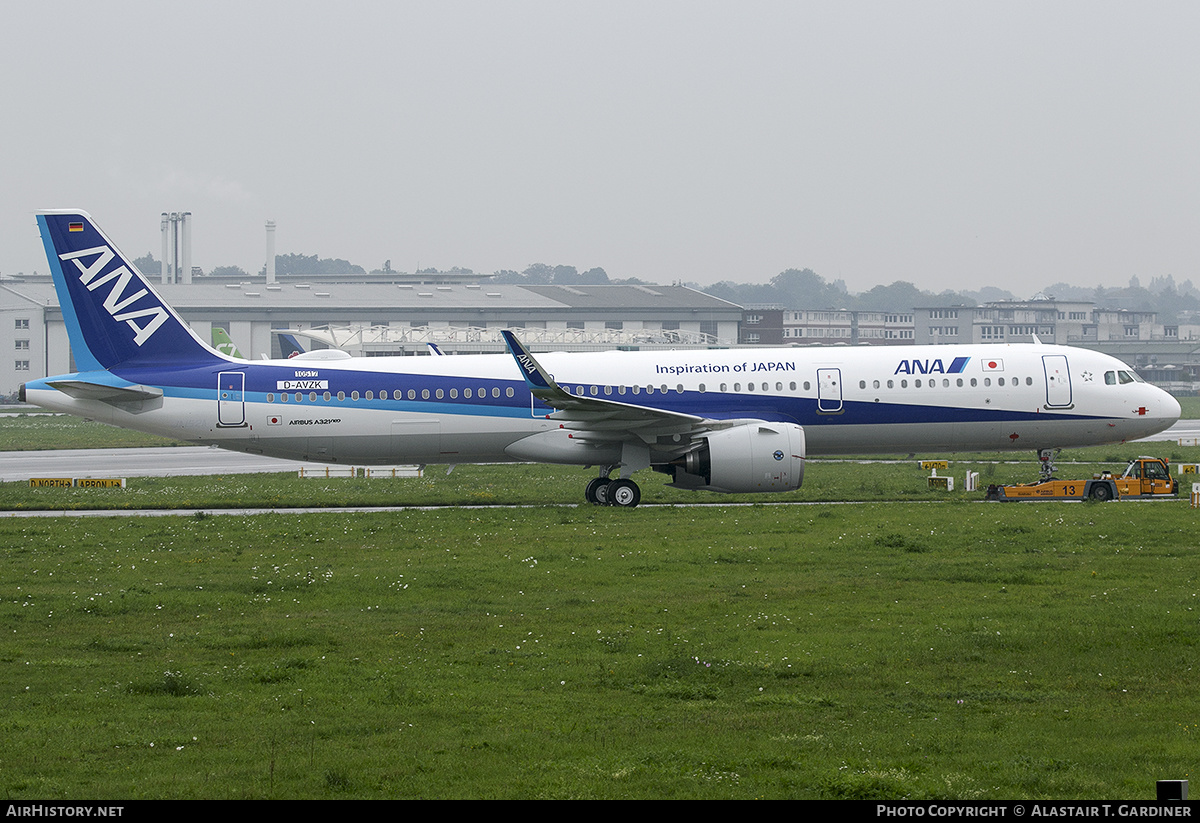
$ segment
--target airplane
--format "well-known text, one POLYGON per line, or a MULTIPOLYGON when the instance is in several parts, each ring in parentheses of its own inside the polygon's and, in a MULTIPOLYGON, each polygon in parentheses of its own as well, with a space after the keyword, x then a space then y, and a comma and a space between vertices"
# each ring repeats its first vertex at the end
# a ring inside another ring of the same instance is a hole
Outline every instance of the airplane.
POLYGON ((227 333, 222 327, 214 326, 211 331, 212 347, 222 353, 238 359, 244 359, 240 352, 227 333))
POLYGON ((303 360, 242 361, 216 351, 197 336, 85 211, 52 209, 37 216, 78 372, 27 382, 19 389, 22 402, 186 441, 275 457, 350 464, 538 462, 598 467, 583 496, 590 503, 636 507, 642 492, 630 475, 648 468, 668 475, 674 488, 727 493, 792 491, 800 487, 809 455, 1031 449, 1037 452, 1138 439, 1163 431, 1179 419, 1180 403, 1113 357, 1087 350, 1046 344, 783 348, 532 353, 510 329, 503 332, 508 353, 460 356, 355 358, 337 349, 306 353, 303 360))
POLYGON ((287 332, 279 331, 277 334, 279 339, 281 352, 288 359, 304 354, 305 350, 298 340, 295 335, 287 332))
MULTIPOLYGON (((212 348, 221 353, 239 359, 246 359, 223 328, 214 325, 211 332, 212 348)), ((306 353, 299 343, 294 335, 283 332, 277 332, 279 337, 281 350, 286 358, 293 358, 306 353)), ((262 359, 270 359, 268 354, 263 354, 262 359)))

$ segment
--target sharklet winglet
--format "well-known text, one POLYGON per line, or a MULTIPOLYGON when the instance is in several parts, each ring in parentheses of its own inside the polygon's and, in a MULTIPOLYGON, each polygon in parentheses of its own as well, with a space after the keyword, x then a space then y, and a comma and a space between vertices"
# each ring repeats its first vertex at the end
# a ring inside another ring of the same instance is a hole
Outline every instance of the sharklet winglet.
POLYGON ((535 393, 541 391, 562 392, 550 376, 536 360, 529 351, 510 330, 500 330, 507 347, 521 371, 527 385, 535 393))

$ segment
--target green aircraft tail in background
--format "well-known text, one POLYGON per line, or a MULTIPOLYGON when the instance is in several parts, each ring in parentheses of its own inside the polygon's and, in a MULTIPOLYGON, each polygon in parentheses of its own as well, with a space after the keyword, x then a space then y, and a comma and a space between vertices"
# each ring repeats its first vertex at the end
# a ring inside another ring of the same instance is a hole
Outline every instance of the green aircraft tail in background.
POLYGON ((212 329, 212 344, 214 348, 224 354, 241 359, 245 359, 224 329, 214 326, 212 329))

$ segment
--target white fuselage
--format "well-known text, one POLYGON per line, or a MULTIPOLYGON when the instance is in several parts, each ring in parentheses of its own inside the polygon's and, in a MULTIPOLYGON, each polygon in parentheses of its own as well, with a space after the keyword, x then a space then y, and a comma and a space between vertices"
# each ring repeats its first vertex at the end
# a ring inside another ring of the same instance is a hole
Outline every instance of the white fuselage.
MULTIPOLYGON (((1088 350, 1042 345, 945 346, 918 347, 744 349, 540 354, 537 358, 567 392, 642 407, 653 407, 714 420, 761 420, 799 424, 804 429, 809 454, 1062 448, 1134 440, 1166 429, 1179 417, 1179 404, 1165 392, 1131 377, 1132 369, 1114 358, 1088 350)), ((267 361, 227 360, 220 365, 183 372, 146 368, 110 371, 132 384, 162 388, 162 397, 116 403, 70 396, 38 380, 26 385, 26 399, 41 406, 178 439, 278 457, 366 464, 495 462, 522 459, 518 441, 561 425, 530 393, 510 355, 490 355, 267 361)), ((553 462, 594 462, 584 457, 553 462)))

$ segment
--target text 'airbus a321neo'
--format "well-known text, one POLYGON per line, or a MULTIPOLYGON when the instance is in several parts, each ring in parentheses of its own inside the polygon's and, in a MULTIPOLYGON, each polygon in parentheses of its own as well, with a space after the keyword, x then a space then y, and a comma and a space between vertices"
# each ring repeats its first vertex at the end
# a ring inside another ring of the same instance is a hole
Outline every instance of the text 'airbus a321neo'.
POLYGON ((354 464, 540 462, 600 467, 584 494, 590 502, 634 507, 641 493, 630 475, 647 467, 671 476, 673 487, 720 492, 785 492, 801 487, 806 455, 840 453, 1047 449, 1119 442, 1158 433, 1177 421, 1181 407, 1169 394, 1141 380, 1119 359, 1085 350, 1042 344, 865 348, 745 349, 532 354, 511 331, 503 332, 510 353, 466 356, 357 358, 326 351, 321 359, 245 361, 220 353, 198 338, 84 211, 45 211, 37 216, 78 372, 25 383, 20 398, 43 407, 177 439, 282 458, 354 464))

